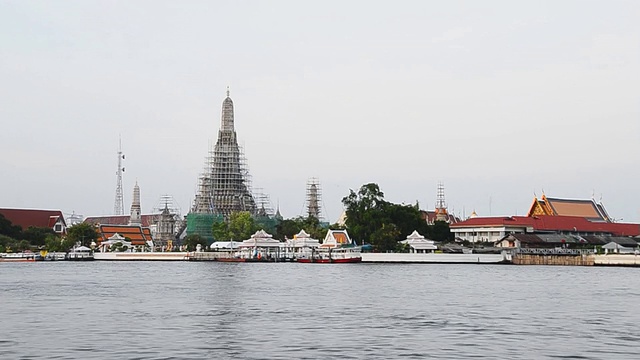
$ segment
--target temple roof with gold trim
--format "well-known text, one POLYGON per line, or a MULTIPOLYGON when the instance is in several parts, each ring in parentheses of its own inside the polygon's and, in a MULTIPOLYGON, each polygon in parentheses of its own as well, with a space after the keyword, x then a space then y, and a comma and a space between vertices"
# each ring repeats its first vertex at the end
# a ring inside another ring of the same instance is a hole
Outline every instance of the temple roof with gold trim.
POLYGON ((543 194, 540 200, 535 197, 527 215, 529 217, 542 215, 555 216, 572 216, 583 217, 593 222, 612 222, 602 203, 596 203, 594 199, 588 200, 572 199, 550 198, 543 194))

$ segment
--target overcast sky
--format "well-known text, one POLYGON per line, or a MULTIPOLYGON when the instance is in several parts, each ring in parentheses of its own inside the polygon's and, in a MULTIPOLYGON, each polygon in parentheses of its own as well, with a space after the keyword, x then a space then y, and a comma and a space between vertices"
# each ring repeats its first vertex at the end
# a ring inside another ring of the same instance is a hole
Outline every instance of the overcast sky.
POLYGON ((118 138, 121 133, 125 158, 124 184, 125 210, 128 214, 135 180, 140 184, 143 212, 150 212, 164 193, 173 196, 185 214, 190 208, 209 145, 215 142, 227 85, 235 104, 236 129, 247 158, 255 187, 264 189, 286 218, 302 215, 307 178, 318 177, 323 190, 324 216, 333 223, 342 211, 341 198, 366 182, 378 182, 388 201, 414 203, 417 199, 424 210, 434 208, 438 180, 444 182, 448 207, 459 215, 524 215, 535 194, 571 198, 601 198, 613 218, 640 222, 640 2, 634 1, 180 1, 0 1, 0 207, 59 209, 88 216, 112 213, 115 198, 118 138))

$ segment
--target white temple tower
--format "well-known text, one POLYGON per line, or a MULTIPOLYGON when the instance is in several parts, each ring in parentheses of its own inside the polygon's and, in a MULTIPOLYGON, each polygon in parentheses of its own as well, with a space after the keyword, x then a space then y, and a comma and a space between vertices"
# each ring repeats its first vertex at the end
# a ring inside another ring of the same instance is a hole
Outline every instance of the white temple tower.
POLYGON ((141 225, 141 216, 140 193, 140 189, 138 185, 137 180, 134 187, 132 204, 131 207, 131 211, 129 225, 141 225))

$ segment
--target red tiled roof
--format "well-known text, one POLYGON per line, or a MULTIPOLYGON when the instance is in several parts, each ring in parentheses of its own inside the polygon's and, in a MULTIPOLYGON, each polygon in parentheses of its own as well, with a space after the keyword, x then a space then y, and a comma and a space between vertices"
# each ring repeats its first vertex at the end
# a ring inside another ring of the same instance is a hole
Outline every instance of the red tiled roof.
POLYGON ((0 213, 14 225, 18 225, 22 227, 23 230, 27 229, 29 226, 53 228, 56 222, 60 219, 62 219, 64 225, 66 226, 62 212, 59 210, 47 210, 25 209, 15 209, 1 208, 0 213))
POLYGON ((452 228, 464 228, 469 227, 492 226, 531 227, 535 231, 560 231, 591 232, 608 233, 618 236, 636 236, 640 235, 640 224, 616 223, 592 222, 583 217, 567 216, 555 216, 543 215, 530 217, 523 216, 501 217, 481 217, 471 218, 459 223, 449 225, 452 228))
MULTIPOLYGON (((95 225, 100 225, 104 224, 111 225, 128 225, 130 220, 130 215, 109 215, 105 216, 92 216, 85 218, 84 222, 89 223, 95 225)), ((142 214, 141 217, 141 224, 143 227, 147 227, 154 223, 154 217, 161 215, 159 214, 142 214)))

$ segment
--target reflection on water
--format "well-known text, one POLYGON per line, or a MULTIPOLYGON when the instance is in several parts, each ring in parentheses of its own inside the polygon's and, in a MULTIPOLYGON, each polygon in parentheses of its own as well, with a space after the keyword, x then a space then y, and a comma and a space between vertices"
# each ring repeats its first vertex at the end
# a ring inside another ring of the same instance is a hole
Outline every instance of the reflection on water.
POLYGON ((472 358, 502 359, 564 358, 587 359, 636 359, 640 330, 640 318, 634 304, 640 299, 639 269, 620 268, 465 265, 299 264, 152 262, 53 262, 0 264, 0 303, 2 311, 0 325, 0 358, 96 359, 113 358, 142 359, 199 359, 222 358, 258 359, 379 358, 426 358, 449 359, 472 358))

